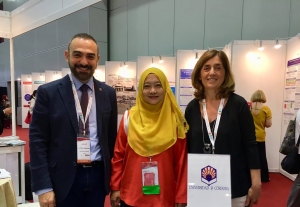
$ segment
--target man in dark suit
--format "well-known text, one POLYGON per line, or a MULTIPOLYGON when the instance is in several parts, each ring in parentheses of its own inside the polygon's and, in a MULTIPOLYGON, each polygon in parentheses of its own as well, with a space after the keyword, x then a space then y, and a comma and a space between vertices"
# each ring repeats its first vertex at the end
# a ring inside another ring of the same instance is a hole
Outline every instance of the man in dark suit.
POLYGON ((109 193, 110 189, 109 185, 111 168, 111 160, 117 132, 117 107, 115 90, 111 87, 97 80, 93 76, 94 72, 98 64, 100 57, 97 44, 94 38, 87 34, 77 34, 71 40, 69 44, 68 49, 65 53, 65 57, 71 70, 71 74, 60 79, 38 87, 38 95, 34 109, 29 133, 30 141, 30 162, 32 177, 32 189, 39 197, 39 202, 41 207, 96 207, 104 207, 105 196, 109 193), (87 90, 82 87, 87 85, 87 90))

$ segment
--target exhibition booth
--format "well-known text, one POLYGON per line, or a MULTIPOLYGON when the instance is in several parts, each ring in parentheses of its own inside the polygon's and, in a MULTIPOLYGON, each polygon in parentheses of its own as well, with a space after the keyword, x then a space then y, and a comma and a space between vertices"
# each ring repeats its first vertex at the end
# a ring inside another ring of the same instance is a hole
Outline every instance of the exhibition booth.
MULTIPOLYGON (((235 40, 231 42, 222 49, 228 56, 235 79, 235 92, 243 97, 248 101, 255 90, 260 89, 266 94, 267 100, 267 104, 272 111, 273 127, 266 129, 266 144, 267 158, 270 172, 279 172, 294 181, 296 175, 292 175, 281 169, 280 162, 285 156, 279 153, 279 148, 284 136, 289 120, 293 120, 300 107, 300 34, 296 36, 288 39, 268 40, 235 40)), ((105 65, 98 66, 93 77, 111 86, 116 90, 118 109, 118 123, 119 123, 125 110, 130 109, 135 103, 139 78, 143 71, 150 67, 156 67, 162 70, 165 74, 167 78, 178 103, 183 113, 187 105, 194 97, 193 94, 194 90, 191 84, 190 76, 197 61, 206 50, 177 50, 175 57, 159 55, 155 56, 138 56, 136 61, 106 61, 105 65)), ((28 111, 30 94, 41 85, 58 79, 70 73, 70 68, 62 68, 60 72, 51 70, 36 72, 29 74, 22 74, 20 78, 21 86, 21 124, 24 129, 30 127, 24 121, 28 111)), ((0 148, 0 162, 5 163, 5 167, 9 170, 15 172, 19 175, 13 178, 18 202, 23 204, 24 200, 24 171, 22 163, 24 163, 24 149, 21 146, 8 148, 0 148)), ((26 19, 32 23, 26 24, 21 20, 25 27, 15 26, 9 27, 9 31, 0 29, 0 36, 11 39, 11 48, 13 48, 13 37, 21 34, 33 28, 46 24, 41 16, 39 24, 32 22, 30 18, 26 19)), ((79 5, 64 5, 63 11, 58 11, 49 21, 74 11, 84 4, 80 1, 79 5)), ((15 81, 14 72, 14 65, 13 50, 11 50, 11 81, 15 81)), ((16 132, 16 120, 12 115, 12 138, 17 139, 16 132)), ((20 17, 16 17, 23 12, 19 11, 15 14, 16 18, 13 22, 19 21, 20 17)), ((2 14, 1 18, 10 23, 7 19, 8 14, 2 14)), ((86 1, 86 6, 100 1, 86 1)), ((13 95, 15 89, 13 83, 10 90, 13 95)), ((12 96, 12 108, 15 109, 14 102, 14 96, 12 96)), ((36 2, 44 3, 50 1, 37 1, 36 2)), ((25 11, 32 12, 31 9, 25 11)), ((25 17, 29 13, 24 13, 25 17)))
MULTIPOLYGON (((267 158, 270 172, 279 172, 294 181, 296 175, 291 175, 281 169, 280 163, 284 156, 278 151, 284 135, 288 122, 294 118, 300 105, 299 99, 300 91, 300 76, 298 70, 300 47, 300 40, 299 35, 288 40, 280 41, 281 47, 276 50, 274 40, 233 41, 224 47, 223 51, 227 54, 230 60, 236 84, 236 93, 242 96, 248 101, 255 90, 260 89, 265 92, 267 99, 267 104, 272 111, 273 126, 267 129, 266 147, 267 153, 267 158), (262 44, 264 49, 259 48, 262 44)), ((111 86, 116 90, 119 113, 118 121, 120 121, 125 110, 131 108, 135 103, 138 83, 141 73, 146 69, 150 67, 156 67, 162 70, 166 74, 170 85, 183 112, 186 106, 193 98, 193 94, 194 90, 191 84, 190 76, 196 63, 205 50, 178 50, 175 57, 151 56, 138 56, 136 62, 106 61, 105 66, 98 66, 95 72, 95 78, 111 86)), ((22 120, 25 119, 29 107, 27 98, 39 85, 56 80, 70 73, 70 68, 64 68, 60 71, 47 71, 40 73, 22 74, 21 78, 22 114, 22 120)), ((25 128, 29 126, 22 121, 22 127, 25 128)))

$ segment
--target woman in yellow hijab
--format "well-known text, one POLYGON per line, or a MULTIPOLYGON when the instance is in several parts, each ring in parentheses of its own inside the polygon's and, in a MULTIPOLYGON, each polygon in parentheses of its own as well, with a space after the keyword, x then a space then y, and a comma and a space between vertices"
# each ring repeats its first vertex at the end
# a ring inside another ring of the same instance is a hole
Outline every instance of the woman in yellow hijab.
POLYGON ((187 201, 187 165, 186 134, 188 126, 172 92, 167 79, 163 72, 156 68, 149 68, 141 75, 138 87, 138 92, 136 100, 136 105, 130 111, 126 111, 120 123, 112 161, 111 194, 111 203, 113 207, 126 207, 130 206, 147 207, 184 207, 187 201))

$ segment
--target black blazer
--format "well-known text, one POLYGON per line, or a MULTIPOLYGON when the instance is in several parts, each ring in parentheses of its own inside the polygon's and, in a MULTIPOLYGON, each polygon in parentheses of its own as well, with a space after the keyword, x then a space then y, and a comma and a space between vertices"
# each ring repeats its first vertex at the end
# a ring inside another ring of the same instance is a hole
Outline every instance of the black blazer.
MULTIPOLYGON (((29 132, 30 143, 30 161, 32 177, 32 188, 33 192, 48 188, 53 188, 57 202, 63 201, 72 186, 76 172, 77 156, 76 137, 78 133, 78 122, 73 93, 71 83, 68 75, 60 79, 38 87, 38 97, 36 100, 29 132)), ((94 80, 95 96, 97 116, 97 129, 100 140, 100 145, 102 152, 102 158, 104 162, 105 172, 105 188, 108 195, 110 191, 111 160, 117 132, 117 112, 116 93, 113 88, 95 79, 94 80)))

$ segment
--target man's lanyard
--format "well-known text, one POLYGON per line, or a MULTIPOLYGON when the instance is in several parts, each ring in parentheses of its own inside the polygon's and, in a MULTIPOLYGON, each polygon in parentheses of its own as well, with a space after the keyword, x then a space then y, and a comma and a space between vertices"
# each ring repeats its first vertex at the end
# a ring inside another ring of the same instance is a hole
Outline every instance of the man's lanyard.
MULTIPOLYGON (((93 95, 90 95, 88 104, 87 108, 86 115, 84 118, 83 115, 80 103, 75 85, 71 75, 70 73, 69 75, 72 87, 74 97, 77 111, 79 118, 82 121, 83 125, 83 130, 85 133, 85 124, 89 116, 89 114, 91 110, 92 101, 93 95)), ((92 87, 92 90, 94 90, 94 84, 92 87)))
POLYGON ((219 126, 221 115, 224 105, 224 98, 222 98, 220 102, 219 108, 218 109, 218 113, 215 125, 214 132, 214 137, 212 134, 211 129, 209 123, 206 107, 206 103, 205 99, 202 100, 202 104, 203 108, 204 117, 206 125, 209 138, 212 145, 212 150, 214 155, 215 145, 215 143, 217 135, 217 131, 219 126))

